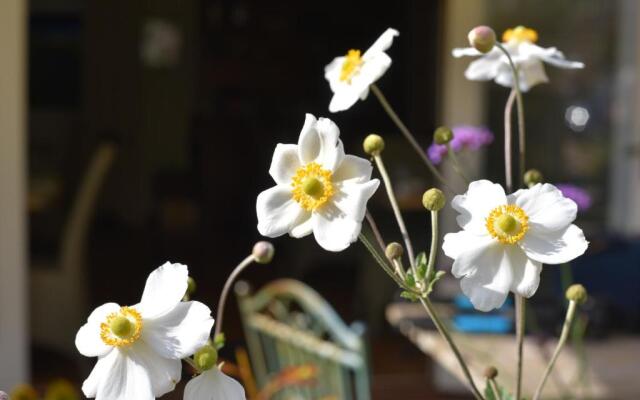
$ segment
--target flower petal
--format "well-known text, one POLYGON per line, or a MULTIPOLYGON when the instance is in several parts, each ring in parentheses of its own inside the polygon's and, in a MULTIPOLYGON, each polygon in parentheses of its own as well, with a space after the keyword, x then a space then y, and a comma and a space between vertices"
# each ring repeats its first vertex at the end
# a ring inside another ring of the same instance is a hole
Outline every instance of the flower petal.
MULTIPOLYGON (((449 233, 445 235, 443 240, 442 249, 446 256, 456 260, 464 253, 473 251, 480 252, 487 246, 492 244, 493 240, 490 235, 478 235, 465 230, 454 233, 449 233)), ((452 273, 457 277, 474 272, 474 270, 467 269, 474 266, 467 261, 475 257, 468 257, 472 254, 470 253, 457 263, 454 262, 454 267, 452 273)))
POLYGON ((482 56, 483 54, 476 49, 472 47, 468 47, 466 48, 454 48, 452 51, 452 56, 456 58, 459 58, 465 56, 482 56))
POLYGON ((373 167, 370 161, 366 159, 352 155, 345 155, 344 159, 333 175, 333 180, 336 182, 351 182, 362 183, 370 180, 373 169, 373 167))
POLYGON ((378 188, 380 183, 376 178, 365 183, 342 183, 337 186, 338 190, 334 195, 332 200, 336 208, 340 210, 345 216, 357 222, 362 222, 366 212, 366 206, 368 201, 378 188))
POLYGON ((147 279, 145 287, 140 303, 134 307, 141 313, 143 319, 150 319, 158 317, 174 309, 183 297, 187 289, 188 271, 187 266, 182 264, 167 262, 152 272, 147 279))
POLYGON ((190 380, 185 387, 184 396, 184 400, 245 400, 245 389, 235 380, 222 373, 219 369, 215 367, 204 372, 198 376, 190 380))
POLYGON ((374 55, 377 53, 383 52, 389 48, 392 45, 394 37, 398 36, 399 32, 392 28, 388 28, 374 43, 363 55, 363 59, 365 59, 369 56, 374 55))
POLYGON ((258 220, 258 230, 261 235, 274 238, 282 235, 290 231, 294 227, 296 222, 306 211, 300 207, 298 203, 292 199, 291 186, 278 185, 262 192, 257 196, 256 209, 258 220))
POLYGON ((181 302, 170 312, 157 319, 144 321, 144 328, 142 334, 142 339, 161 356, 168 359, 181 359, 193 354, 206 343, 209 338, 214 321, 211 315, 211 311, 205 304, 195 301, 181 302))
POLYGON ((312 213, 304 213, 294 225, 292 229, 291 229, 289 233, 291 237, 297 238, 301 238, 307 236, 312 233, 313 229, 312 218, 312 213))
POLYGON ((533 227, 529 230, 523 239, 519 242, 522 249, 526 252, 528 257, 536 261, 546 264, 561 264, 572 260, 580 256, 586 251, 588 244, 581 229, 572 224, 565 229, 557 231, 549 232, 537 230, 533 227))
POLYGON ((333 172, 342 161, 344 157, 344 150, 343 145, 339 138, 340 132, 336 124, 328 118, 319 118, 317 121, 313 115, 307 113, 307 117, 299 138, 298 149, 300 161, 304 164, 315 162, 319 164, 324 168, 333 172))
POLYGON ((291 184, 292 177, 295 175, 296 171, 301 165, 298 155, 298 146, 293 144, 278 144, 274 152, 271 165, 269 171, 269 173, 277 184, 282 185, 286 185, 291 184))
MULTIPOLYGON (((504 246, 494 241, 494 245, 484 247, 484 251, 469 252, 475 254, 467 261, 475 266, 472 268, 466 267, 470 270, 475 270, 475 272, 464 276, 461 281, 461 288, 463 292, 470 300, 476 309, 485 312, 501 307, 506 298, 513 281, 513 267, 520 258, 518 254, 523 252, 515 246, 504 246)), ((464 252, 456 261, 466 258, 464 252)))
POLYGON ((106 357, 104 362, 99 371, 96 371, 98 364, 83 386, 83 391, 88 392, 93 388, 87 387, 97 381, 97 387, 95 393, 96 400, 127 400, 131 399, 152 400, 155 398, 149 376, 143 366, 132 361, 128 352, 125 352, 120 349, 116 349, 110 355, 106 357), (86 382, 91 380, 89 384, 86 382))
POLYGON ((360 98, 363 98, 362 94, 365 90, 368 94, 368 87, 379 79, 388 69, 392 63, 392 59, 385 53, 380 53, 365 59, 362 66, 356 77, 354 77, 353 83, 356 87, 360 87, 360 98), (361 80, 363 82, 357 82, 361 80))
POLYGON ((537 184, 529 189, 521 189, 509 196, 509 201, 514 203, 524 210, 528 216, 530 225, 541 232, 549 232, 564 229, 575 220, 577 213, 577 204, 572 200, 565 197, 559 189, 552 185, 546 184, 537 184))
POLYGON ((357 102, 361 95, 361 91, 355 88, 349 86, 347 87, 342 87, 334 91, 334 95, 331 100, 329 107, 329 111, 333 113, 343 111, 348 109, 352 106, 357 102))
MULTIPOLYGON (((152 392, 155 397, 159 397, 173 390, 181 378, 182 365, 180 359, 168 359, 154 352, 154 350, 144 342, 136 342, 136 344, 129 349, 128 353, 130 362, 128 368, 142 369, 147 376, 152 388, 152 392)), ((134 375, 142 375, 142 371, 137 371, 134 375)))
POLYGON ((356 221, 352 218, 341 211, 334 204, 328 204, 320 209, 315 211, 312 216, 313 232, 316 240, 320 246, 326 250, 336 252, 344 250, 352 243, 356 241, 361 229, 361 222, 356 221))
POLYGON ((542 268, 542 263, 528 258, 523 251, 518 251, 516 255, 518 258, 513 266, 513 271, 514 275, 511 287, 511 291, 520 295, 526 298, 530 298, 537 290, 540 280, 540 275, 542 268))
POLYGON ((86 324, 81 327, 77 333, 75 340, 76 346, 79 352, 85 356, 90 357, 102 356, 109 352, 112 348, 103 342, 100 335, 100 327, 101 323, 105 322, 108 315, 117 311, 121 308, 117 303, 107 303, 96 308, 90 315, 86 324))
POLYGON ((501 69, 503 62, 501 56, 500 50, 495 49, 476 60, 471 62, 465 71, 465 77, 470 80, 481 81, 490 80, 495 78, 501 69))
MULTIPOLYGON (((545 71, 542 61, 536 58, 529 58, 519 61, 516 59, 514 60, 519 72, 519 78, 520 88, 522 92, 527 92, 533 87, 539 84, 548 82, 548 78, 545 71)), ((513 87, 513 74, 507 61, 502 63, 500 70, 495 79, 495 82, 506 87, 513 87)))
POLYGON ((560 68, 571 69, 581 69, 585 67, 584 63, 580 62, 566 60, 566 58, 563 53, 554 47, 544 48, 531 43, 523 43, 520 47, 520 53, 524 56, 538 57, 545 62, 560 68))
POLYGON ((452 207, 460 213, 456 219, 459 225, 462 229, 469 230, 476 234, 483 235, 487 233, 485 225, 485 219, 493 209, 498 206, 507 204, 507 199, 503 189, 499 184, 495 184, 487 180, 479 180, 470 183, 468 190, 464 195, 456 195, 452 201, 452 207))
POLYGON ((104 377, 108 375, 116 362, 121 355, 117 349, 99 358, 87 379, 83 382, 82 391, 88 399, 96 397, 100 383, 104 377))

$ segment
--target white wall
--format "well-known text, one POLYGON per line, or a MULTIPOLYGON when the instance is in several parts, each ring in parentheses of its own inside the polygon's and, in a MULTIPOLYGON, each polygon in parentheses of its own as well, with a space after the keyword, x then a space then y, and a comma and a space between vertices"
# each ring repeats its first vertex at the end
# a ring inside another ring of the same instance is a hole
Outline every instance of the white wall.
POLYGON ((26 0, 0 0, 0 7, 0 390, 10 390, 16 383, 28 381, 28 347, 29 339, 27 323, 28 309, 26 287, 27 268, 26 253, 26 222, 25 179, 26 175, 25 148, 26 135, 25 129, 26 23, 26 0))

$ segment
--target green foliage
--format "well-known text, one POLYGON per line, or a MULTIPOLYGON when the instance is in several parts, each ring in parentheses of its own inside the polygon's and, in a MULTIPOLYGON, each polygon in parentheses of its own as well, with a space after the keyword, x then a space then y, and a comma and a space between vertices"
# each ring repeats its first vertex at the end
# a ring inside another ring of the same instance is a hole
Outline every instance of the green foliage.
POLYGON ((485 400, 515 400, 515 396, 509 393, 508 393, 504 387, 501 387, 496 381, 496 386, 497 386, 500 393, 500 398, 496 398, 496 397, 489 383, 489 381, 487 381, 487 383, 485 387, 484 394, 485 400))
POLYGON ((427 270, 428 262, 427 257, 425 252, 420 252, 417 256, 415 261, 416 265, 417 279, 420 281, 424 280, 427 270))
POLYGON ((225 344, 225 337, 224 333, 220 333, 215 336, 213 342, 213 346, 216 348, 214 349, 220 350, 225 344))

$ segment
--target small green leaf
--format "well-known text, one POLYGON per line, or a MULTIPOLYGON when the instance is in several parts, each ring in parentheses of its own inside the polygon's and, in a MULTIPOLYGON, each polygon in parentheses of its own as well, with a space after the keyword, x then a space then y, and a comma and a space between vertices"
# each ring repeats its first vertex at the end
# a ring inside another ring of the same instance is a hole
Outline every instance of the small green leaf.
POLYGON ((426 274, 427 268, 427 258, 425 252, 420 252, 416 258, 416 271, 417 279, 421 281, 424 280, 426 274))
POLYGON ((416 283, 415 279, 412 273, 410 272, 409 271, 406 275, 405 279, 405 283, 410 287, 412 288, 415 287, 415 283, 416 283))
POLYGON ((409 300, 414 302, 418 300, 418 296, 417 296, 413 293, 406 291, 402 291, 400 295, 401 297, 409 300))
POLYGON ((224 333, 218 333, 214 338, 213 342, 213 346, 218 350, 225 346, 225 337, 224 333))

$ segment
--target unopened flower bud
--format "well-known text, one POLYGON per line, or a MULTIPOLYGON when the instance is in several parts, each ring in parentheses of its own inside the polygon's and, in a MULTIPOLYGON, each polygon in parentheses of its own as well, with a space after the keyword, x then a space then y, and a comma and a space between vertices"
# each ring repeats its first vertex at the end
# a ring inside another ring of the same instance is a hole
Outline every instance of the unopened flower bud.
POLYGON ((393 260, 398 259, 403 256, 404 250, 402 246, 402 245, 396 242, 393 242, 388 244, 385 250, 385 254, 388 259, 393 260))
POLYGON ((497 370, 494 366, 490 366, 486 368, 484 372, 484 376, 488 379, 494 379, 498 376, 498 372, 497 370))
POLYGON ((80 398, 77 391, 74 387, 69 381, 62 379, 58 379, 48 384, 47 389, 44 400, 79 400, 80 398))
POLYGON ((446 198, 442 191, 436 188, 431 188, 424 193, 422 199, 423 206, 428 210, 433 211, 439 211, 444 207, 446 202, 446 198))
POLYGON ((445 126, 439 126, 434 132, 434 141, 436 144, 443 145, 449 143, 453 138, 453 133, 451 129, 445 126))
POLYGON ((529 187, 531 187, 539 183, 542 183, 543 179, 543 175, 542 174, 539 170, 535 169, 531 169, 527 171, 526 171, 523 178, 524 178, 524 183, 529 187))
POLYGON ((385 144, 384 139, 380 136, 376 134, 369 134, 365 139, 363 143, 363 148, 366 153, 372 156, 378 155, 384 150, 385 144))
POLYGON ((190 276, 189 276, 187 281, 188 285, 187 290, 187 295, 192 295, 195 293, 196 289, 196 281, 190 276))
POLYGON ((212 368, 217 364, 218 358, 218 353, 214 346, 210 345, 205 345, 197 351, 194 355, 194 361, 197 368, 202 371, 210 370, 212 368))
POLYGON ((11 392, 10 399, 15 400, 38 400, 38 394, 35 389, 31 386, 26 384, 18 384, 11 392))
POLYGON ((496 36, 495 31, 491 28, 487 26, 478 26, 469 31, 468 37, 470 45, 480 52, 483 53, 487 53, 492 50, 495 45, 496 41, 496 36))
POLYGON ((580 305, 585 303, 588 297, 587 292, 584 286, 580 284, 573 284, 567 289, 566 294, 566 298, 571 301, 573 301, 580 305))
POLYGON ((265 264, 269 263, 272 259, 275 251, 273 246, 270 242, 264 241, 260 241, 255 244, 252 250, 252 254, 256 263, 265 264))

